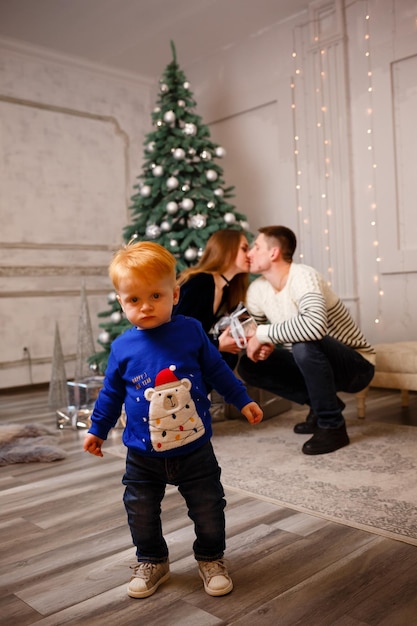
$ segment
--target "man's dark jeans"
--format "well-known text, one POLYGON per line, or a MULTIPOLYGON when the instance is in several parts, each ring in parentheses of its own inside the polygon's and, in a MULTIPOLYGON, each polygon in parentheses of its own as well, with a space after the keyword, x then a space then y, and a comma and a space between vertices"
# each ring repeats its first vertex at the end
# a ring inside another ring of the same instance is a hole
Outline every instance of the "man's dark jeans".
POLYGON ((239 374, 246 383, 266 390, 296 403, 309 405, 318 419, 318 426, 322 428, 337 428, 343 425, 344 421, 336 394, 340 391, 355 393, 365 388, 373 378, 374 366, 355 350, 328 336, 319 341, 294 343, 291 351, 279 346, 265 361, 252 362, 245 354, 241 357, 238 367, 239 374))

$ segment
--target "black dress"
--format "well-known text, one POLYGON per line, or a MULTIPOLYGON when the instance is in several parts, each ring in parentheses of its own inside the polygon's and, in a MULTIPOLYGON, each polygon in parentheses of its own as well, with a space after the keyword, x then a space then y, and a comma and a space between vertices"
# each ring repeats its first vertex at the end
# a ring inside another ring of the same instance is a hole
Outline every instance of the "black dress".
MULTIPOLYGON (((185 283, 181 287, 179 303, 174 307, 173 314, 180 314, 192 317, 200 321, 205 331, 213 343, 218 347, 218 340, 208 333, 218 319, 225 313, 222 309, 227 296, 227 285, 223 290, 223 296, 220 304, 216 312, 213 312, 213 305, 215 294, 215 282, 212 274, 202 272, 193 276, 185 283)), ((233 370, 236 365, 238 360, 238 355, 221 352, 223 358, 233 370)))

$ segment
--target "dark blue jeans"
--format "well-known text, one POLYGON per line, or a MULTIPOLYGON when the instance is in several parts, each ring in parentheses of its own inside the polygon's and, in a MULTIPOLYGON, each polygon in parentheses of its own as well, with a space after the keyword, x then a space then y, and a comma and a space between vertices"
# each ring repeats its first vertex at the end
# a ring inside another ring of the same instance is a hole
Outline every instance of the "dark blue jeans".
POLYGON ((266 361, 253 362, 245 354, 241 358, 237 370, 246 383, 266 390, 296 403, 309 405, 318 419, 318 425, 322 428, 337 428, 343 425, 344 421, 336 394, 340 391, 355 393, 365 388, 373 378, 374 366, 353 349, 328 336, 319 341, 294 343, 291 351, 278 346, 266 361))
POLYGON ((193 522, 196 536, 193 547, 196 560, 213 561, 222 558, 225 548, 225 519, 224 510, 226 503, 220 477, 221 472, 210 441, 192 453, 176 457, 166 458, 152 458, 139 455, 128 448, 125 474, 122 481, 125 486, 124 501, 133 542, 136 547, 137 561, 159 563, 168 560, 168 548, 162 533, 161 514, 161 504, 167 484, 177 485, 179 491, 184 498, 188 509, 188 515, 193 522))

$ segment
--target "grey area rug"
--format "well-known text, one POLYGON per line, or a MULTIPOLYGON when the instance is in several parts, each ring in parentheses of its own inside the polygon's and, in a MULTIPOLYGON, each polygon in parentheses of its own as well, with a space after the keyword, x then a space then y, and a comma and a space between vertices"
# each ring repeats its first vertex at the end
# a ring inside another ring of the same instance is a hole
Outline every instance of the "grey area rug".
POLYGON ((41 425, 31 424, 0 424, 0 466, 19 463, 44 462, 50 462, 60 460, 66 458, 66 452, 58 445, 59 439, 55 431, 53 431, 41 425))
POLYGON ((346 420, 351 444, 331 454, 312 456, 303 455, 300 449, 309 436, 296 435, 292 430, 295 423, 304 417, 291 411, 253 426, 241 419, 214 423, 213 445, 222 470, 222 480, 224 487, 274 502, 293 509, 412 544, 417 546, 417 428, 355 419, 346 420))

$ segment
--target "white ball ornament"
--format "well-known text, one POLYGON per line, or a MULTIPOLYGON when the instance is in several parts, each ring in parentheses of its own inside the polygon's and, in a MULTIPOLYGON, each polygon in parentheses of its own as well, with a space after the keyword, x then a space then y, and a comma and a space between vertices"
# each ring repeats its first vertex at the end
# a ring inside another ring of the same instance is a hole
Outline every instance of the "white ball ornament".
POLYGON ((148 185, 143 185, 140 190, 140 195, 143 197, 149 197, 151 194, 151 187, 148 185))
POLYGON ((155 149, 155 143, 156 142, 152 141, 147 144, 147 149, 150 153, 151 152, 155 149))
POLYGON ((155 165, 155 166, 152 170, 152 172, 153 176, 157 177, 161 177, 163 175, 164 171, 163 167, 160 165, 155 165))
POLYGON ((235 223, 236 222, 236 218, 234 214, 234 213, 229 212, 224 215, 224 222, 225 220, 226 224, 231 225, 235 223))
POLYGON ((177 240, 175 239, 171 239, 169 243, 170 243, 170 247, 172 248, 176 248, 178 244, 177 240))
POLYGON ((212 169, 210 169, 206 171, 206 178, 211 182, 217 180, 218 176, 218 175, 216 171, 212 169))
POLYGON ((209 201, 207 204, 208 209, 210 210, 215 208, 215 203, 213 201, 209 201))
POLYGON ((178 106, 183 107, 185 107, 186 103, 184 100, 180 99, 179 101, 178 99, 178 103, 177 101, 178 106))
POLYGON ((197 214, 192 216, 191 216, 188 221, 187 225, 189 228, 200 229, 205 227, 207 223, 207 219, 205 215, 201 214, 197 214))
POLYGON ((242 221, 241 220, 240 225, 244 231, 249 231, 250 227, 249 223, 246 221, 242 221))
POLYGON ((176 202, 172 201, 171 201, 167 203, 166 208, 168 214, 172 215, 178 212, 178 205, 176 202))
POLYGON ((115 302, 117 298, 116 293, 114 292, 110 292, 107 297, 109 303, 115 302))
POLYGON ((223 147, 219 146, 215 148, 215 155, 220 158, 222 158, 226 156, 226 151, 223 147))
POLYGON ((161 232, 159 226, 156 224, 151 224, 146 227, 145 232, 146 236, 150 238, 150 239, 154 239, 158 237, 159 236, 161 232))
POLYGON ((167 84, 163 83, 160 86, 160 91, 163 93, 167 93, 169 90, 169 88, 167 84))
POLYGON ((117 311, 116 311, 112 313, 110 317, 111 321, 116 324, 120 322, 122 318, 122 316, 121 312, 117 311))
POLYGON ((179 183, 178 179, 176 177, 172 176, 168 178, 166 182, 167 189, 172 190, 176 189, 178 187, 179 183))
POLYGON ((176 115, 175 115, 174 111, 170 110, 166 112, 165 113, 163 117, 163 118, 166 123, 174 123, 176 119, 176 115))
POLYGON ((219 198, 222 198, 224 196, 224 192, 222 188, 216 188, 214 191, 214 195, 219 198))
POLYGON ((184 256, 187 261, 192 261, 196 259, 197 258, 198 250, 195 248, 190 247, 185 251, 184 256))
POLYGON ((188 192, 190 189, 190 185, 188 183, 184 183, 186 184, 182 185, 181 190, 184 192, 188 192))
POLYGON ((183 87, 186 89, 189 89, 190 87, 190 82, 186 81, 183 83, 183 87))
POLYGON ((188 198, 184 198, 181 202, 180 205, 184 210, 189 211, 194 207, 194 203, 192 199, 188 198))
POLYGON ((186 123, 184 127, 184 133, 187 135, 191 136, 195 136, 197 132, 197 128, 195 124, 193 123, 186 123))
POLYGON ((99 335, 98 338, 99 342, 103 344, 107 344, 110 343, 110 339, 111 339, 110 335, 111 334, 106 331, 102 331, 99 335))
POLYGON ((200 155, 201 159, 206 160, 210 160, 211 158, 211 153, 206 150, 203 150, 200 155))
POLYGON ((161 222, 160 227, 163 232, 168 232, 171 230, 171 226, 169 222, 165 220, 161 222))
POLYGON ((186 154, 184 149, 182 148, 177 148, 173 150, 173 157, 177 160, 181 160, 185 158, 186 154))

